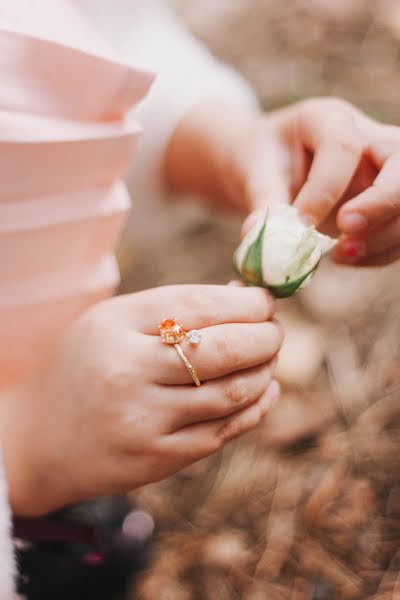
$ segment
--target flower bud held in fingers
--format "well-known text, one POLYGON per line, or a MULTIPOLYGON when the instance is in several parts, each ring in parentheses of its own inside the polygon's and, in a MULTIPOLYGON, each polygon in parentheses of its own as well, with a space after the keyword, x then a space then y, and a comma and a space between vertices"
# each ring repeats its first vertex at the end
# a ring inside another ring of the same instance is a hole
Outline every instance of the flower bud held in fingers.
POLYGON ((264 287, 270 290, 275 297, 287 297, 293 294, 300 286, 304 286, 316 269, 323 254, 331 250, 337 241, 318 232, 313 225, 308 226, 304 224, 297 210, 294 206, 284 204, 269 208, 265 219, 247 233, 234 255, 234 267, 243 281, 250 285, 264 287))

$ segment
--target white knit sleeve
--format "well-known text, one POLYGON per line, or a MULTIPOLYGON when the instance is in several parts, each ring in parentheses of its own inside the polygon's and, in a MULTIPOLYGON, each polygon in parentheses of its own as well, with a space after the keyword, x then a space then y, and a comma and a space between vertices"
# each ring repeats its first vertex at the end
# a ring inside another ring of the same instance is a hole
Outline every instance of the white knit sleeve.
POLYGON ((136 110, 137 119, 143 125, 144 131, 138 155, 132 166, 131 175, 134 179, 135 188, 139 191, 154 188, 160 183, 162 191, 161 166, 164 153, 171 135, 180 119, 192 106, 200 101, 209 99, 224 100, 235 105, 244 106, 253 109, 257 108, 257 100, 253 91, 244 79, 231 67, 216 60, 204 46, 189 33, 175 15, 164 10, 158 10, 152 14, 148 12, 129 44, 128 55, 130 59, 136 58, 140 63, 156 72, 157 77, 148 97, 136 110))
POLYGON ((76 0, 96 28, 105 35, 124 61, 156 72, 157 76, 148 96, 134 111, 136 117, 143 127, 143 136, 130 174, 133 179, 135 194, 152 195, 162 185, 160 167, 168 141, 179 120, 195 104, 204 100, 221 100, 253 110, 258 110, 258 100, 253 90, 240 74, 231 67, 218 61, 198 40, 194 38, 165 3, 157 0, 76 0))

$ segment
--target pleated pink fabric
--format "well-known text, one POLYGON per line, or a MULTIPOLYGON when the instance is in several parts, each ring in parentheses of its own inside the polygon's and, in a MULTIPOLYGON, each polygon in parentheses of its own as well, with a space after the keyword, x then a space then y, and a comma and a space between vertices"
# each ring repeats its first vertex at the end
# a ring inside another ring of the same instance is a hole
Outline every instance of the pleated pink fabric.
POLYGON ((146 95, 154 78, 151 73, 122 64, 72 6, 62 0, 2 0, 0 4, 0 335, 0 388, 17 381, 34 367, 68 324, 90 305, 112 294, 119 280, 113 249, 129 204, 128 194, 121 178, 134 155, 140 131, 138 124, 126 117, 127 111, 146 95))

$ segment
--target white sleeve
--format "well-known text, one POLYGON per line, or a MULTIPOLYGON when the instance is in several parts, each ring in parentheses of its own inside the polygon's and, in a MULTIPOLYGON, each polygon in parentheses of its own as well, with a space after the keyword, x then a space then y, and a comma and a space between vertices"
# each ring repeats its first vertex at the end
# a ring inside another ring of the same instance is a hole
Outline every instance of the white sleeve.
POLYGON ((148 96, 133 112, 145 130, 130 174, 136 193, 150 195, 161 185, 160 165, 169 139, 181 117, 196 103, 203 100, 223 100, 253 110, 258 110, 258 100, 253 90, 240 74, 231 67, 218 61, 200 42, 193 37, 176 16, 163 2, 154 0, 75 0, 98 30, 106 36, 123 60, 156 72, 157 77, 148 96))

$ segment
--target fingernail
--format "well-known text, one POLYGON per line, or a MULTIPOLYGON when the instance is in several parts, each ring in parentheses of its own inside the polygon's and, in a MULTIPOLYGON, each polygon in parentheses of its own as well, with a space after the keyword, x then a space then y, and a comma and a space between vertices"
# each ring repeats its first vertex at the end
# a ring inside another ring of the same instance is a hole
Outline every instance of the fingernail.
POLYGON ((350 264, 356 263, 366 255, 367 251, 367 247, 365 243, 361 240, 345 240, 341 241, 334 251, 333 256, 336 260, 350 264))
POLYGON ((258 209, 249 215, 245 220, 242 226, 241 232, 241 236, 243 237, 259 222, 263 219, 265 218, 266 210, 264 209, 265 210, 258 209))
POLYGON ((304 225, 308 227, 312 225, 314 226, 316 225, 316 221, 311 215, 307 214, 302 214, 301 217, 301 219, 304 225))
POLYGON ((275 404, 279 398, 281 391, 281 387, 277 380, 273 380, 270 384, 265 395, 264 400, 264 406, 266 411, 272 408, 275 404))
POLYGON ((339 220, 340 228, 346 233, 353 233, 358 232, 364 229, 368 226, 368 222, 366 218, 362 214, 354 212, 355 213, 348 213, 341 215, 339 220))
POLYGON ((227 285, 227 286, 232 287, 244 287, 244 285, 241 281, 237 280, 231 280, 227 285))

